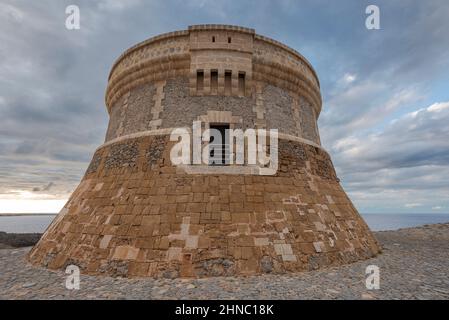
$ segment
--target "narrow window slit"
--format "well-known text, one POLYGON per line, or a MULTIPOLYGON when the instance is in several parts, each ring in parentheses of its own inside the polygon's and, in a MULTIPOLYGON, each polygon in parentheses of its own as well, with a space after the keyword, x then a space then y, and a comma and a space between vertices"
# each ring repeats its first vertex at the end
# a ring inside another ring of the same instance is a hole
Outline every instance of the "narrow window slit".
POLYGON ((199 92, 203 91, 204 87, 204 74, 203 70, 198 70, 197 73, 197 91, 199 92))
POLYGON ((211 70, 211 77, 210 81, 211 91, 212 94, 217 94, 218 86, 218 71, 216 70, 211 70))
POLYGON ((238 82, 239 94, 240 96, 244 96, 245 94, 245 73, 243 72, 239 72, 238 77, 238 82))
POLYGON ((232 71, 228 70, 226 70, 225 73, 225 93, 226 95, 230 95, 232 90, 232 71))

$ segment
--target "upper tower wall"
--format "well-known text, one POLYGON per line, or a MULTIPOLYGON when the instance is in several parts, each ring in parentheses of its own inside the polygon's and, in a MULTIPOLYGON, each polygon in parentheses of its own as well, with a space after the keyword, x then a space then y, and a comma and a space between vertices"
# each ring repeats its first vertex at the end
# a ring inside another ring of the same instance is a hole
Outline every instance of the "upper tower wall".
POLYGON ((115 62, 110 73, 106 96, 106 105, 111 118, 106 141, 136 132, 160 129, 168 129, 181 126, 191 126, 191 121, 204 117, 209 112, 229 112, 240 119, 239 126, 243 128, 277 128, 280 132, 291 136, 303 138, 319 145, 319 136, 316 122, 321 110, 321 100, 318 77, 308 61, 298 52, 275 40, 256 34, 254 29, 224 25, 194 25, 185 30, 163 34, 144 41, 126 50, 115 62))

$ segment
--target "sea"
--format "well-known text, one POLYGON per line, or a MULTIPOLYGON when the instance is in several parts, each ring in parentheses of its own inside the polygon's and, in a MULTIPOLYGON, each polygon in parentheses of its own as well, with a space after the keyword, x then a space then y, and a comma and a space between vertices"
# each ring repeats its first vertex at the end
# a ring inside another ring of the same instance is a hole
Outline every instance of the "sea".
MULTIPOLYGON (((449 222, 449 214, 398 214, 390 213, 375 214, 372 213, 368 214, 362 214, 362 216, 372 231, 394 230, 398 229, 418 226, 428 224, 449 222)), ((0 231, 11 233, 43 233, 56 216, 55 214, 0 214, 0 231)))

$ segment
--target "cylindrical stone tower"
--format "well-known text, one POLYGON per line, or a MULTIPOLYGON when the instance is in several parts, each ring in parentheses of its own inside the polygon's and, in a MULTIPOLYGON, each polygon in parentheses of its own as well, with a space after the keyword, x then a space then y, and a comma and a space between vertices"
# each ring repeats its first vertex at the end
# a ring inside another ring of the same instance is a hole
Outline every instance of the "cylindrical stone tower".
POLYGON ((253 29, 223 25, 194 25, 187 29, 153 37, 130 48, 121 55, 112 67, 105 98, 110 120, 105 143, 97 149, 83 179, 63 209, 30 253, 29 261, 55 270, 75 263, 84 273, 129 276, 175 277, 192 277, 273 273, 310 270, 332 265, 344 264, 376 255, 380 251, 377 242, 340 185, 328 153, 321 146, 316 122, 322 107, 318 77, 309 62, 298 52, 276 41, 257 34, 253 29), (256 170, 232 171, 233 166, 212 166, 216 171, 203 170, 205 165, 190 165, 189 170, 172 164, 170 153, 176 141, 171 141, 170 134, 175 128, 192 128, 193 121, 202 121, 202 129, 216 127, 231 129, 278 129, 278 171, 273 175, 262 175, 256 170))

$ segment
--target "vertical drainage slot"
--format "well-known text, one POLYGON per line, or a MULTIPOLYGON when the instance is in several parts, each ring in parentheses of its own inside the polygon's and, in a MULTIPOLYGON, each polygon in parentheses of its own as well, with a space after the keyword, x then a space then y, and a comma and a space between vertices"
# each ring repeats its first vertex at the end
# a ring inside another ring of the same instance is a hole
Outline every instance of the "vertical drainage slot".
POLYGON ((231 95, 232 87, 232 71, 228 70, 226 70, 225 73, 225 95, 231 95))
POLYGON ((245 96, 245 73, 243 72, 239 72, 238 77, 238 81, 239 95, 241 96, 245 96))
POLYGON ((218 71, 216 70, 211 70, 211 77, 210 82, 211 90, 211 94, 217 94, 218 88, 218 71))
POLYGON ((204 74, 203 70, 198 70, 197 73, 197 92, 200 93, 203 91, 204 87, 204 74))

